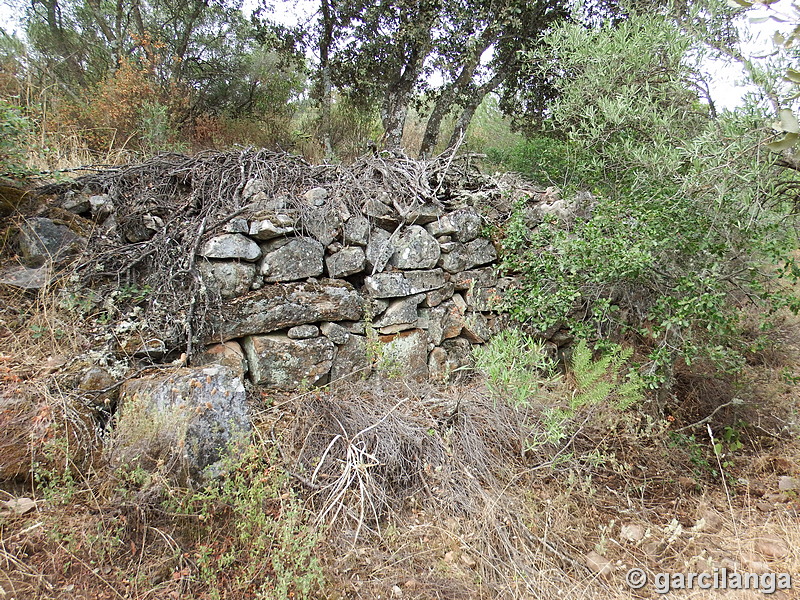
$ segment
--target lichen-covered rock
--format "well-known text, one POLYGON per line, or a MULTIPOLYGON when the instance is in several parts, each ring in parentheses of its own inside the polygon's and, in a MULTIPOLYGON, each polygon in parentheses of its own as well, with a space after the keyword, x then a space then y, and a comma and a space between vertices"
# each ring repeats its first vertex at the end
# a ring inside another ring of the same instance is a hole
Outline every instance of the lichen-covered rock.
POLYGON ((255 220, 250 223, 248 234, 251 238, 261 241, 266 241, 277 238, 286 236, 294 231, 292 224, 293 220, 289 216, 270 215, 265 218, 255 220))
POLYGON ((394 247, 390 244, 391 234, 383 229, 373 228, 370 232, 366 252, 367 265, 371 271, 377 272, 381 272, 388 263, 394 251, 394 247))
POLYGON ((451 235, 456 241, 465 243, 474 240, 479 236, 482 225, 482 217, 472 209, 462 209, 443 216, 425 227, 431 235, 436 236, 451 235))
POLYGON ((425 380, 428 376, 427 351, 428 341, 424 331, 420 329, 416 329, 389 336, 380 336, 379 339, 382 344, 378 361, 376 366, 379 373, 386 377, 406 377, 419 381, 425 380))
POLYGON ((393 298, 414 295, 444 287, 446 282, 443 271, 439 268, 431 270, 377 273, 364 279, 364 292, 374 298, 393 298))
POLYGON ((463 321, 463 326, 460 335, 470 342, 476 344, 485 343, 491 337, 492 332, 484 316, 479 312, 472 312, 465 315, 463 321))
POLYGON ((432 290, 432 291, 426 293, 426 297, 422 304, 425 307, 434 307, 438 306, 453 296, 455 289, 453 282, 446 282, 441 288, 432 290))
POLYGON ((343 248, 339 251, 325 258, 325 260, 328 276, 334 278, 341 278, 362 272, 366 264, 366 257, 363 248, 356 246, 343 248))
POLYGON ((413 224, 424 225, 435 221, 444 215, 444 208, 441 204, 429 202, 413 209, 406 215, 405 222, 413 224))
POLYGON ((328 245, 338 238, 342 227, 342 220, 336 211, 326 207, 312 209, 305 213, 303 219, 304 227, 306 231, 310 236, 318 241, 324 246, 328 245))
POLYGON ((252 262, 258 260, 262 254, 261 250, 258 245, 254 241, 243 235, 238 233, 226 233, 214 237, 205 242, 199 250, 198 254, 206 258, 217 259, 238 259, 252 262))
POLYGON ((291 283, 270 285, 225 304, 212 324, 212 333, 208 341, 224 341, 235 338, 266 333, 299 325, 321 321, 360 320, 364 313, 364 300, 348 282, 324 280, 319 283, 291 283))
POLYGON ((438 264, 445 270, 451 273, 455 273, 469 269, 495 261, 497 257, 496 249, 489 239, 482 238, 477 239, 465 244, 458 242, 453 244, 457 244, 450 252, 442 254, 438 264))
POLYGON ((93 409, 76 400, 66 396, 56 399, 43 396, 36 389, 22 385, 6 385, 0 392, 0 480, 28 480, 32 478, 34 466, 38 464, 42 469, 63 472, 66 464, 71 469, 80 469, 91 461, 98 442, 93 415, 93 409))
POLYGON ((51 268, 47 265, 35 268, 31 268, 19 265, 13 266, 0 272, 0 285, 5 285, 22 289, 40 289, 46 286, 51 280, 53 272, 51 268))
POLYGON ((287 335, 268 335, 249 336, 244 339, 244 348, 250 367, 250 375, 254 384, 262 385, 271 389, 294 390, 301 386, 310 386, 322 381, 330 373, 335 345, 325 337, 292 341, 287 335))
POLYGON ((251 426, 242 379, 230 368, 218 365, 203 367, 183 368, 168 374, 159 373, 126 382, 121 389, 117 425, 107 449, 107 456, 113 466, 128 468, 140 467, 147 470, 160 472, 174 481, 185 482, 200 482, 221 475, 224 457, 238 444, 246 442, 251 426))
POLYGON ((351 334, 342 326, 336 323, 328 322, 320 324, 320 328, 323 334, 335 344, 340 345, 346 344, 351 334))
POLYGON ((456 290, 461 291, 477 287, 484 287, 486 288, 495 286, 497 282, 497 275, 493 267, 484 267, 482 268, 467 270, 453 275, 452 280, 456 290))
POLYGON ((464 324, 464 309, 457 304, 453 300, 449 300, 436 307, 428 309, 427 315, 429 315, 427 321, 428 336, 431 343, 438 346, 445 340, 456 337, 461 334, 464 324))
POLYGON ((287 332, 287 336, 291 339, 308 339, 318 337, 320 333, 320 328, 315 325, 309 324, 300 325, 290 328, 287 332))
POLYGON ((305 237, 298 237, 285 240, 277 240, 263 245, 264 256, 260 264, 260 271, 266 282, 282 282, 321 276, 323 269, 324 245, 317 240, 305 237))
POLYGON ((415 328, 418 320, 418 315, 417 308, 424 297, 423 295, 416 295, 410 297, 404 298, 391 302, 389 306, 381 317, 375 321, 374 325, 382 334, 395 333, 407 329, 411 329, 415 328))
POLYGON ((84 239, 72 231, 68 226, 56 223, 50 219, 41 217, 27 219, 21 224, 17 241, 21 254, 23 263, 30 267, 39 267, 47 263, 57 263, 81 251, 85 243, 84 239))
POLYGON ((400 222, 400 217, 397 212, 390 204, 390 200, 385 197, 386 203, 379 199, 374 198, 366 201, 363 207, 363 211, 364 215, 376 223, 381 227, 387 229, 394 229, 400 222))
POLYGON ((240 296, 248 292, 255 278, 256 268, 252 263, 233 261, 200 261, 197 265, 201 278, 208 289, 217 294, 224 300, 240 296))
POLYGON ((343 381, 351 381, 365 378, 371 373, 371 365, 368 353, 367 338, 359 335, 349 335, 345 343, 336 347, 330 374, 330 380, 332 384, 343 381))
POLYGON ((237 341, 232 340, 219 344, 214 344, 207 347, 193 359, 193 366, 220 365, 230 368, 234 374, 243 379, 248 370, 248 366, 244 352, 241 346, 237 341))
POLYGON ((370 224, 367 218, 361 215, 355 215, 346 221, 343 227, 343 238, 345 243, 360 246, 366 246, 369 240, 370 232, 370 224))
POLYGON ((392 265, 400 269, 431 269, 435 267, 440 256, 441 251, 438 242, 422 227, 418 225, 412 225, 407 228, 392 242, 393 252, 390 259, 392 265))

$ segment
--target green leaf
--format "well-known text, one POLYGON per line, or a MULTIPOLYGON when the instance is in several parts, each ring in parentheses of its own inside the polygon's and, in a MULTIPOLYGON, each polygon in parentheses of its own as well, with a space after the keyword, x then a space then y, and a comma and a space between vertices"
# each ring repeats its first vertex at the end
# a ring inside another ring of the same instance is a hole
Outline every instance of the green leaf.
POLYGON ((800 133, 800 125, 797 118, 793 113, 791 109, 781 109, 779 114, 780 122, 775 129, 789 133, 800 133))
POLYGON ((734 8, 742 8, 740 7, 748 8, 752 7, 753 3, 746 0, 728 0, 728 5, 734 8))
POLYGON ((800 71, 793 69, 789 68, 786 72, 785 77, 786 80, 791 81, 795 83, 800 83, 800 71))
POLYGON ((776 152, 780 152, 796 145, 798 140, 800 137, 797 133, 788 133, 783 139, 773 142, 766 144, 766 147, 771 150, 776 152))

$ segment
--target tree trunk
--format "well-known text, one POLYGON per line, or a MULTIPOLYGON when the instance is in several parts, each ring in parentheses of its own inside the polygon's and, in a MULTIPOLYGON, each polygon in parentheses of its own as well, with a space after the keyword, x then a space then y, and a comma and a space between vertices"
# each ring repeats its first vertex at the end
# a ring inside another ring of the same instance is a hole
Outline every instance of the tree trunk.
POLYGON ((449 149, 456 147, 464 137, 474 115, 478 107, 486 96, 489 93, 498 87, 504 78, 501 74, 497 73, 487 82, 478 88, 470 99, 464 106, 455 126, 447 147, 449 149))
POLYGON ((331 137, 331 120, 332 86, 329 55, 333 37, 333 22, 331 16, 331 8, 329 0, 321 0, 322 24, 322 31, 319 48, 320 52, 321 95, 320 99, 321 121, 321 135, 326 158, 330 159, 334 156, 331 137))

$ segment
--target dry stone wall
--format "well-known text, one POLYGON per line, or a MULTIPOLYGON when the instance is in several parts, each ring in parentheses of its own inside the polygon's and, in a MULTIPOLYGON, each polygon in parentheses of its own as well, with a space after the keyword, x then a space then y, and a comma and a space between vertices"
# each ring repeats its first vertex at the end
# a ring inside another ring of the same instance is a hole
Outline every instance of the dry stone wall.
MULTIPOLYGON (((205 286, 224 300, 221 308, 210 327, 199 362, 223 362, 245 369, 253 383, 275 389, 289 389, 369 376, 373 373, 443 381, 471 359, 471 345, 486 342, 499 323, 492 304, 503 284, 495 274, 496 250, 491 240, 481 236, 484 220, 472 206, 447 211, 442 205, 424 205, 413 214, 401 216, 393 205, 372 199, 360 214, 328 204, 328 191, 320 186, 307 191, 306 198, 319 214, 306 217, 302 228, 294 211, 278 207, 230 220, 225 231, 206 240, 198 249, 198 270, 205 286)), ((250 182, 249 188, 258 189, 258 182, 250 182)))

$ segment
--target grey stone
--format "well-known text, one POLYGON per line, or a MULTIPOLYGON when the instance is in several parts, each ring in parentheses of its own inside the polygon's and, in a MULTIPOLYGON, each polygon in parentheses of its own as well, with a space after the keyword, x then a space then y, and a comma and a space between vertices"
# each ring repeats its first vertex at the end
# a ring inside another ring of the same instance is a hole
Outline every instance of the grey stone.
POLYGON ((243 199, 248 200, 257 194, 264 192, 268 188, 267 183, 265 180, 258 178, 253 178, 248 180, 243 189, 242 194, 243 199))
POLYGON ((457 242, 449 241, 444 242, 443 240, 440 244, 440 249, 442 254, 448 254, 462 247, 462 245, 457 242))
POLYGON ((483 222, 481 216, 473 210, 467 209, 463 209, 452 213, 447 217, 454 222, 456 229, 453 235, 456 240, 464 243, 472 241, 479 237, 483 222))
POLYGON ((0 285, 5 285, 23 289, 40 289, 46 286, 50 282, 52 275, 52 271, 50 267, 46 265, 36 268, 31 268, 23 266, 15 266, 5 270, 0 273, 0 285))
POLYGON ((365 300, 365 316, 372 319, 376 318, 384 312, 388 308, 390 301, 382 299, 367 297, 365 300))
POLYGON ((389 262, 394 266, 401 269, 431 269, 435 267, 440 256, 441 251, 438 243, 423 227, 416 225, 411 225, 403 231, 392 243, 394 250, 389 262))
POLYGON ((452 277, 456 291, 467 290, 473 287, 492 287, 496 285, 497 281, 497 276, 493 267, 485 267, 477 269, 469 270, 458 273, 452 277))
POLYGON ((382 329, 396 325, 408 325, 405 329, 413 328, 418 320, 417 307, 424 297, 422 294, 392 301, 389 306, 381 317, 373 324, 376 328, 381 329, 382 334, 389 332, 382 329))
POLYGON ((250 368, 250 375, 254 384, 261 385, 271 389, 295 390, 302 386, 310 386, 316 384, 330 373, 335 345, 325 337, 300 340, 292 340, 285 335, 269 335, 249 336, 244 339, 244 348, 250 368))
POLYGON ((108 409, 117 398, 119 391, 115 386, 118 380, 105 369, 97 365, 93 365, 87 369, 78 385, 78 389, 88 393, 83 396, 90 405, 96 409, 108 409))
POLYGON ((89 197, 91 213, 94 218, 98 220, 103 220, 113 214, 115 210, 114 204, 109 195, 104 194, 102 195, 94 195, 89 197))
POLYGON ((70 190, 66 193, 61 207, 76 214, 80 214, 88 212, 91 210, 91 204, 87 195, 70 190))
POLYGON ((366 257, 363 248, 356 246, 342 248, 339 252, 329 256, 325 259, 328 275, 333 278, 340 278, 359 273, 363 271, 366 265, 366 257))
POLYGON ((366 331, 366 325, 364 321, 346 321, 338 324, 343 327, 348 333, 358 335, 365 335, 366 331))
POLYGON ((485 343, 491 336, 492 332, 488 325, 485 317, 479 312, 468 313, 464 318, 461 336, 470 342, 476 344, 485 343))
POLYGON ((262 252, 258 245, 254 241, 243 235, 236 233, 226 233, 210 239, 203 244, 198 254, 206 258, 221 259, 239 259, 251 262, 258 260, 261 256, 262 252))
POLYGON ((439 383, 447 383, 449 379, 449 374, 447 357, 447 353, 442 347, 436 347, 429 353, 428 362, 429 378, 433 381, 439 383))
POLYGON ((345 243, 361 246, 366 246, 369 240, 370 234, 370 225, 368 219, 361 215, 356 215, 346 221, 343 228, 343 238, 345 243))
POLYGON ((370 233, 366 251, 367 262, 369 269, 375 272, 383 271, 383 269, 388 262, 394 252, 393 247, 390 243, 391 234, 383 229, 373 228, 370 233))
POLYGON ((474 364, 474 357, 471 343, 463 337, 458 337, 446 340, 442 344, 442 348, 446 351, 448 356, 447 363, 447 368, 450 373, 458 369, 462 369, 466 367, 472 367, 474 364))
POLYGON ((65 225, 56 223, 50 219, 41 217, 26 219, 21 225, 17 240, 24 265, 31 267, 38 267, 48 263, 57 263, 79 252, 85 243, 84 239, 73 232, 65 225))
POLYGON ((268 243, 263 246, 264 256, 260 264, 260 271, 266 282, 292 281, 321 275, 323 271, 324 246, 318 241, 310 238, 298 237, 276 243, 268 243))
POLYGON ((232 219, 226 223, 223 227, 223 231, 227 233, 234 233, 249 234, 249 228, 248 221, 244 218, 238 217, 232 219))
POLYGON ((336 211, 328 208, 316 208, 310 210, 303 214, 303 223, 305 231, 312 237, 320 242, 323 246, 327 246, 336 240, 339 236, 342 226, 342 221, 336 211))
POLYGON ((344 247, 341 243, 337 242, 333 242, 326 247, 326 251, 331 254, 334 254, 342 250, 343 246, 344 247))
POLYGON ((169 374, 156 374, 126 382, 121 388, 117 426, 107 450, 109 462, 116 467, 137 468, 160 472, 171 479, 183 482, 202 481, 221 475, 225 456, 239 444, 246 444, 251 425, 246 403, 246 393, 241 378, 228 367, 216 365, 181 369, 169 374))
POLYGON ((316 207, 320 207, 324 205, 326 200, 328 197, 328 190, 322 187, 316 187, 307 191, 304 195, 305 200, 311 205, 316 207))
POLYGON ((256 240, 265 241, 280 237, 283 237, 293 232, 294 228, 290 225, 280 223, 277 218, 273 216, 274 217, 257 220, 250 223, 249 232, 249 236, 256 240))
POLYGON ((497 258, 496 250, 490 240, 483 238, 479 238, 465 244, 461 244, 451 252, 443 254, 439 263, 444 270, 453 273, 465 270, 495 261, 497 258))
POLYGON ((412 295, 412 290, 411 285, 405 277, 403 273, 397 272, 388 272, 384 273, 379 273, 365 278, 364 287, 364 292, 374 298, 387 298, 407 296, 412 295))
POLYGON ((339 345, 345 344, 348 340, 350 336, 349 332, 345 328, 338 324, 330 322, 326 322, 321 324, 320 328, 323 334, 331 340, 334 344, 339 345))
POLYGON ((219 344, 215 344, 208 346, 193 359, 193 366, 220 365, 230 368, 237 376, 243 378, 248 369, 248 366, 244 352, 241 346, 237 341, 233 340, 219 344))
POLYGON ((456 337, 461 334, 464 324, 464 310, 451 300, 429 310, 428 331, 428 339, 435 345, 440 345, 444 340, 456 337))
POLYGON ((391 336, 382 336, 378 339, 383 343, 377 365, 378 372, 387 377, 406 377, 420 381, 428 378, 428 367, 427 362, 428 354, 427 349, 428 341, 424 331, 419 329, 410 330, 391 336))
POLYGON ((364 300, 348 282, 324 280, 320 283, 294 283, 267 285, 259 290, 224 304, 212 324, 212 333, 209 341, 221 341, 280 330, 303 324, 322 321, 359 320, 364 316, 364 300))
POLYGON ((431 291, 427 293, 422 305, 426 307, 434 307, 438 306, 443 302, 451 298, 454 293, 454 284, 451 282, 446 282, 442 288, 431 291))
POLYGON ((404 275, 411 288, 411 294, 417 294, 445 287, 446 281, 444 272, 440 269, 429 269, 431 270, 405 271, 404 275))
POLYGON ((320 333, 320 328, 312 324, 305 324, 292 327, 287 332, 287 336, 291 339, 308 339, 318 337, 320 333))
POLYGON ((387 203, 385 203, 378 199, 370 199, 365 202, 363 209, 363 214, 383 228, 394 229, 400 222, 400 217, 394 208, 387 203))
POLYGON ((406 216, 405 221, 410 224, 424 225, 435 221, 444 215, 444 208, 441 204, 435 203, 426 203, 411 210, 406 216))
POLYGON ((349 335, 345 343, 336 347, 330 374, 331 385, 344 381, 352 381, 365 378, 369 375, 371 368, 368 352, 367 339, 359 335, 349 335))
POLYGON ((250 263, 230 261, 201 261, 196 265, 205 286, 213 292, 219 294, 221 298, 227 300, 247 293, 255 279, 256 269, 254 264, 250 263))

